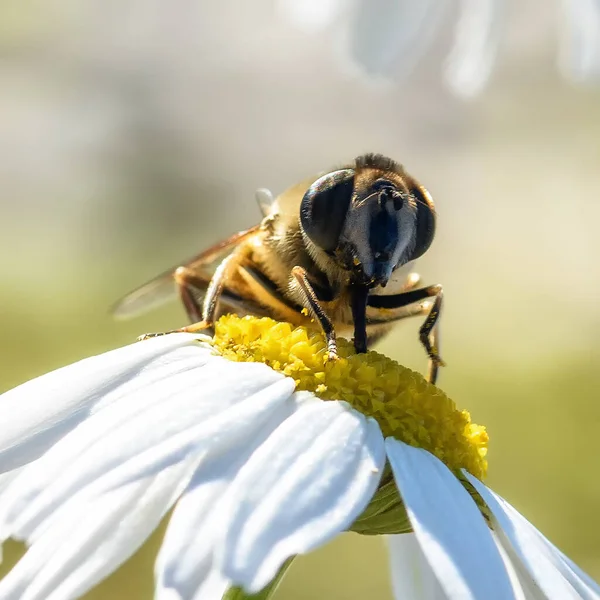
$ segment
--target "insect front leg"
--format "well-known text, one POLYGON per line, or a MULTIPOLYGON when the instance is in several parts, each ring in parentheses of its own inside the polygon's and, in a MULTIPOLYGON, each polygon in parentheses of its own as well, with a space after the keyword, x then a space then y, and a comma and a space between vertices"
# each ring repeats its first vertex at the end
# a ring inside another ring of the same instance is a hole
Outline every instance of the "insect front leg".
MULTIPOLYGON (((380 296, 376 295, 368 297, 368 305, 375 308, 392 309, 401 308, 428 298, 434 298, 425 321, 419 330, 419 338, 426 351, 429 358, 428 381, 435 383, 438 375, 439 367, 445 365, 439 354, 439 340, 438 323, 443 301, 443 290, 441 285, 432 285, 426 287, 394 295, 380 296)), ((389 318, 381 321, 393 321, 409 315, 402 314, 397 316, 391 314, 389 318)))
POLYGON ((338 357, 336 334, 333 325, 331 321, 320 304, 316 294, 310 283, 305 269, 299 266, 292 268, 292 275, 298 284, 298 288, 301 293, 304 305, 309 308, 320 325, 326 337, 329 360, 336 360, 338 357))
POLYGON ((354 345, 357 353, 366 353, 368 341, 367 336, 367 326, 366 311, 368 295, 368 286, 360 285, 350 287, 350 300, 354 326, 354 345))

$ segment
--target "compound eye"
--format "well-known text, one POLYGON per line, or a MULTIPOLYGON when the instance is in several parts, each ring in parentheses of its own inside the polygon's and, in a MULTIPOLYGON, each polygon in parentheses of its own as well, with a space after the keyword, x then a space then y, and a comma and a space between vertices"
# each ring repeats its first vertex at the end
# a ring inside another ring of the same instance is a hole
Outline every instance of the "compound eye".
POLYGON ((415 260, 425 253, 433 241, 435 230, 436 218, 434 204, 428 192, 423 188, 420 189, 415 187, 409 191, 416 202, 417 207, 415 245, 410 260, 415 260))
POLYGON ((354 179, 355 173, 353 169, 344 169, 324 175, 312 184, 305 194, 301 202, 300 215, 302 228, 314 244, 327 252, 333 252, 337 247, 351 201, 354 187, 354 179))

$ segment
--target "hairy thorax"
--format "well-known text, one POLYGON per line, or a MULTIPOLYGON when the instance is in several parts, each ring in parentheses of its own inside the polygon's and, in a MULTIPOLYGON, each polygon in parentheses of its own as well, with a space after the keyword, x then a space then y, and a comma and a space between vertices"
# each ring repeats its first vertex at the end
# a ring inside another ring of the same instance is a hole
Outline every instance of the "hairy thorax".
MULTIPOLYGON (((315 256, 306 245, 296 216, 293 220, 284 213, 265 218, 259 235, 249 241, 243 252, 245 257, 235 277, 237 289, 251 294, 257 303, 265 307, 280 318, 296 325, 315 326, 312 316, 303 306, 302 298, 295 279, 291 274, 293 268, 299 266, 306 270, 311 284, 322 306, 340 334, 345 337, 350 336, 353 331, 353 320, 349 294, 350 273, 337 266, 332 259, 315 256), (262 285, 257 284, 257 280, 262 280, 262 285)), ((374 288, 373 293, 395 293, 401 288, 406 277, 402 272, 396 284, 392 283, 386 289, 374 288)))

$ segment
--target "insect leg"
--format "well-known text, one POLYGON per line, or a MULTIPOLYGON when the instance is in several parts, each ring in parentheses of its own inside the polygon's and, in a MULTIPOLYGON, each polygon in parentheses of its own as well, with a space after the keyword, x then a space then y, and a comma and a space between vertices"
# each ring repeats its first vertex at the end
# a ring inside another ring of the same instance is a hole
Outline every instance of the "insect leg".
MULTIPOLYGON (((395 295, 383 296, 369 296, 367 305, 377 308, 385 308, 389 309, 400 308, 429 297, 435 297, 424 323, 419 330, 419 338, 426 351, 429 358, 428 380, 432 383, 436 383, 439 367, 445 365, 439 354, 439 335, 437 326, 443 302, 443 291, 441 285, 433 285, 395 295)), ((395 316, 390 316, 389 321, 396 320, 395 316)))
POLYGON ((438 284, 420 288, 392 295, 370 295, 368 298, 368 306, 376 308, 396 309, 436 296, 442 292, 442 286, 438 284))
MULTIPOLYGON (((437 355, 437 360, 431 359, 430 357, 428 368, 428 381, 433 384, 435 384, 437 380, 439 368, 440 366, 444 366, 445 364, 441 359, 439 355, 440 344, 439 335, 439 325, 432 327, 430 338, 433 347, 436 351, 437 355)), ((441 309, 441 299, 439 307, 441 309)), ((439 318, 439 308, 438 310, 438 320, 439 318)))
POLYGON ((201 316, 201 320, 181 328, 175 331, 182 332, 197 332, 213 328, 217 309, 220 297, 222 294, 226 280, 232 272, 239 264, 241 254, 239 251, 235 251, 223 259, 217 268, 209 283, 204 299, 201 316))
POLYGON ((396 310, 391 314, 385 310, 379 315, 371 315, 368 317, 367 330, 367 344, 369 348, 389 332, 393 324, 403 319, 418 316, 426 316, 429 312, 432 305, 432 301, 426 301, 421 303, 409 305, 400 309, 396 310))
MULTIPOLYGON (((175 278, 175 272, 179 266, 184 266, 195 274, 202 273, 203 268, 212 264, 219 258, 234 250, 250 238, 259 234, 261 226, 260 224, 250 229, 236 233, 225 240, 214 245, 192 258, 164 272, 131 292, 114 305, 111 311, 117 318, 128 318, 144 312, 150 308, 160 305, 169 299, 173 292, 173 282, 175 278)), ((204 293, 211 277, 206 276, 206 281, 202 281, 199 285, 192 283, 192 287, 196 287, 204 293)), ((184 300, 187 312, 192 305, 184 300)), ((200 317, 191 319, 196 322, 200 317)))
POLYGON ((223 291, 224 285, 227 279, 239 263, 240 257, 240 253, 236 251, 224 258, 217 268, 211 280, 207 290, 203 305, 202 314, 203 321, 209 327, 213 326, 219 299, 223 291))
MULTIPOLYGON (((219 265, 209 283, 204 300, 200 319, 190 325, 171 331, 140 336, 137 340, 142 340, 151 337, 155 337, 169 333, 184 332, 193 333, 208 330, 213 327, 219 299, 222 293, 226 279, 239 263, 241 253, 237 251, 227 256, 219 265)), ((191 291, 195 284, 199 288, 206 283, 204 279, 184 267, 176 269, 176 280, 179 285, 181 295, 190 316, 199 312, 198 304, 191 291), (192 313, 189 312, 188 303, 192 313)))
POLYGON ((298 284, 303 297, 304 303, 311 311, 319 323, 325 335, 327 341, 328 357, 331 361, 338 358, 336 336, 333 325, 331 321, 320 304, 318 299, 308 279, 305 269, 299 266, 292 268, 292 274, 298 284))
POLYGON ((176 269, 173 275, 175 281, 178 287, 179 294, 186 311, 191 322, 195 323, 202 320, 202 309, 195 294, 192 292, 195 290, 199 291, 206 290, 210 282, 210 278, 196 272, 185 266, 181 266, 176 269))
POLYGON ((350 292, 351 304, 354 326, 354 345, 357 353, 367 353, 366 312, 368 290, 367 286, 352 286, 350 292))

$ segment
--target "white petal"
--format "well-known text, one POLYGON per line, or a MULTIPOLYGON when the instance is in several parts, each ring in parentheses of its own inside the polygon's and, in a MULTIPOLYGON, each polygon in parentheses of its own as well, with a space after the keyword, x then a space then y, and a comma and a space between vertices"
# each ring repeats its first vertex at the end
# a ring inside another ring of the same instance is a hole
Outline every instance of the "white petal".
MULTIPOLYGON (((6 500, 9 488, 13 481, 16 480, 22 468, 20 468, 0 474, 0 507, 6 500)), ((9 537, 0 524, 0 564, 2 561, 2 543, 9 537)))
POLYGON ((213 481, 199 477, 192 482, 191 487, 178 503, 172 516, 155 566, 156 584, 155 600, 187 600, 204 597, 208 599, 214 595, 220 599, 228 586, 228 580, 217 570, 213 568, 213 556, 216 533, 214 520, 209 518, 226 490, 235 471, 231 472, 229 465, 217 462, 213 481))
POLYGON ((387 536, 389 552, 389 558, 393 592, 396 600, 446 600, 446 596, 422 551, 414 533, 403 534, 387 536))
POLYGON ((12 482, 17 478, 22 469, 23 468, 18 468, 4 473, 0 473, 0 503, 3 494, 6 494, 7 491, 12 482))
POLYGON ((536 529, 530 524, 531 528, 535 530, 539 537, 543 542, 551 551, 556 553, 562 560, 568 569, 567 572, 569 576, 575 579, 579 578, 593 593, 593 598, 598 598, 600 595, 600 587, 596 581, 594 580, 577 565, 574 562, 555 546, 536 529))
POLYGON ((480 92, 488 79, 496 57, 504 23, 503 15, 505 0, 462 0, 461 16, 456 27, 454 45, 448 58, 446 68, 446 79, 452 89, 460 96, 472 96, 480 92))
POLYGON ((518 557, 510 547, 503 544, 494 530, 492 536, 505 565, 513 586, 517 600, 547 600, 546 596, 537 585, 518 557))
POLYGON ((504 546, 513 550, 527 569, 539 587, 548 598, 565 599, 600 599, 600 587, 560 552, 534 527, 507 502, 470 474, 465 472, 466 476, 490 509, 495 521, 496 534, 504 546))
POLYGON ((191 461, 176 465, 154 477, 150 477, 107 492, 78 504, 75 509, 55 520, 13 569, 0 583, 0 599, 5 600, 68 600, 77 598, 113 571, 137 550, 158 524, 188 482, 196 465, 191 461))
POLYGON ((344 6, 348 4, 348 0, 303 0, 299 2, 296 0, 279 0, 277 4, 282 17, 301 31, 312 34, 321 31, 336 21, 344 6))
POLYGON ((447 0, 377 0, 361 0, 353 18, 353 23, 350 34, 350 56, 368 73, 377 75, 404 74, 410 71, 430 44, 441 23, 448 4, 447 0))
POLYGON ((200 337, 190 334, 174 334, 151 339, 83 360, 25 383, 7 392, 0 397, 0 421, 3 425, 0 431, 0 472, 8 471, 36 459, 59 439, 93 412, 137 388, 145 387, 166 374, 190 367, 192 355, 197 365, 210 355, 210 350, 200 348, 196 341, 200 337))
POLYGON ((386 447, 389 460, 412 526, 423 552, 449 599, 466 599, 506 600, 515 597, 507 572, 484 519, 468 493, 449 469, 437 458, 425 450, 409 446, 392 438, 386 438, 386 447))
POLYGON ((287 558, 310 551, 349 527, 365 508, 377 487, 385 461, 382 435, 376 422, 361 415, 343 402, 316 402, 304 406, 283 423, 252 456, 242 469, 229 490, 225 526, 226 535, 221 557, 224 575, 250 592, 257 592, 270 581, 287 558))
POLYGON ((559 30, 561 34, 561 44, 559 58, 559 66, 565 75, 576 81, 600 78, 600 2, 596 0, 562 0, 564 17, 561 21, 561 26, 559 30))
POLYGON ((268 422, 249 439, 240 440, 240 446, 212 461, 204 460, 194 475, 189 487, 178 503, 170 520, 156 564, 156 600, 210 600, 215 597, 219 600, 229 585, 229 581, 214 566, 214 549, 217 538, 223 535, 223 522, 219 515, 222 501, 230 484, 240 468, 278 425, 296 409, 297 405, 291 402, 275 410, 268 422))
POLYGON ((68 510, 69 504, 78 500, 80 494, 92 494, 156 472, 182 460, 190 453, 198 454, 205 451, 215 454, 226 450, 233 444, 238 444, 265 422, 275 407, 291 399, 295 382, 263 365, 231 362, 212 355, 204 365, 154 384, 151 390, 141 390, 129 396, 125 402, 111 405, 87 420, 66 436, 42 457, 25 469, 6 495, 0 508, 0 531, 3 523, 10 535, 32 541, 37 529, 57 509, 68 510))

